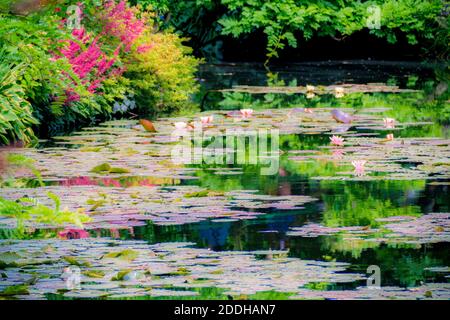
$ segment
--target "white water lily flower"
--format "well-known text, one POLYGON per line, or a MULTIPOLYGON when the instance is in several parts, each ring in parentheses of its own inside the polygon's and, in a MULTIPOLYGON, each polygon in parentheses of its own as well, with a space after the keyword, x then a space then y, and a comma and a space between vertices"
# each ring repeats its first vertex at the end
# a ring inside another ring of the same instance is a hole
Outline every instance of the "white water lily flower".
POLYGON ((315 90, 315 86, 311 85, 306 85, 306 91, 309 92, 313 92, 315 90))
POLYGON ((187 127, 187 123, 183 122, 175 122, 174 125, 176 129, 186 129, 187 127))
POLYGON ((344 96, 345 95, 345 91, 343 87, 335 87, 334 92, 335 90, 335 96, 336 98, 340 98, 344 96))

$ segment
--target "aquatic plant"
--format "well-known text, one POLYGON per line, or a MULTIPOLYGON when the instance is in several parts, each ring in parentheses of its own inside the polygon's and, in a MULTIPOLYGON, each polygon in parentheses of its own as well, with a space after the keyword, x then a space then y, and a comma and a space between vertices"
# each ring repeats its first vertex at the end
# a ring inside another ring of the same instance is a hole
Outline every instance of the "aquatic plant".
POLYGON ((214 119, 213 115, 208 116, 200 117, 201 123, 204 124, 208 124, 212 123, 214 119))
POLYGON ((336 98, 341 98, 345 96, 345 91, 343 87, 335 87, 334 90, 334 94, 336 98))
POLYGON ((334 136, 330 137, 330 141, 332 145, 337 146, 343 146, 344 142, 344 138, 341 138, 343 137, 332 135, 334 136))
POLYGON ((368 162, 365 160, 355 160, 350 163, 354 166, 355 171, 355 175, 360 176, 364 175, 365 173, 365 164, 368 162))
MULTIPOLYGON (((197 296, 196 288, 215 287, 223 289, 224 295, 239 296, 244 294, 249 295, 266 291, 297 292, 302 287, 313 282, 350 283, 363 279, 362 274, 346 272, 348 264, 340 262, 328 262, 285 257, 286 252, 273 250, 255 251, 215 252, 210 250, 192 247, 193 243, 184 242, 160 243, 149 245, 142 241, 123 241, 91 238, 67 241, 47 240, 34 240, 34 244, 27 241, 10 243, 6 246, 4 241, 0 241, 0 264, 5 263, 9 283, 16 285, 23 284, 33 273, 38 280, 29 285, 29 298, 38 298, 46 294, 61 295, 69 299, 105 297, 111 299, 142 296, 155 297, 164 296, 168 297, 197 296), (65 280, 60 277, 63 269, 72 265, 82 266, 81 285, 78 290, 67 290, 65 280), (25 266, 22 273, 18 278, 18 272, 25 266), (10 250, 19 254, 9 255, 10 250), (85 250, 76 250, 81 246, 85 250)), ((3 284, 0 280, 0 289, 6 290, 11 284, 3 284)))
POLYGON ((388 128, 395 128, 396 123, 395 119, 391 118, 384 118, 383 121, 385 127, 388 128))
POLYGON ((240 111, 243 117, 246 118, 252 116, 253 112, 253 109, 241 109, 240 111))
POLYGON ((299 236, 316 237, 320 236, 343 235, 344 238, 351 238, 369 242, 384 243, 389 243, 424 244, 450 241, 450 223, 449 214, 443 213, 431 213, 419 217, 409 216, 394 216, 375 219, 379 224, 379 228, 372 228, 365 226, 350 226, 328 227, 318 224, 308 224, 301 227, 292 228, 288 235, 291 236, 299 236))

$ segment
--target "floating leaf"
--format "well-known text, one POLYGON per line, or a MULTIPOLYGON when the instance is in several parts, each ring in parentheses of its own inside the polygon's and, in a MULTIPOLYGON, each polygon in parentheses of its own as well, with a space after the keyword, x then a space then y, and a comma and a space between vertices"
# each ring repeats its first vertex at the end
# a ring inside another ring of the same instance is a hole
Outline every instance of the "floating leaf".
POLYGON ((126 249, 122 251, 112 252, 105 255, 104 258, 117 258, 123 260, 132 261, 138 257, 139 253, 131 249, 126 249))
POLYGON ((5 296, 24 295, 28 295, 29 293, 29 289, 27 285, 13 285, 15 286, 11 286, 7 287, 1 291, 0 292, 0 296, 5 296))

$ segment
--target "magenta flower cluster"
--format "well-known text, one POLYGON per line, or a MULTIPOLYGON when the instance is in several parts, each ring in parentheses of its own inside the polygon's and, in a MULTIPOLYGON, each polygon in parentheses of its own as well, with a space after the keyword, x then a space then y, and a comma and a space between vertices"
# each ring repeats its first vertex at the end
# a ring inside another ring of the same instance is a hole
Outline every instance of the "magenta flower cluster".
POLYGON ((135 40, 141 36, 145 29, 145 25, 144 21, 136 17, 135 11, 131 8, 127 6, 125 1, 120 1, 117 5, 114 1, 110 1, 105 4, 105 12, 104 19, 105 23, 103 31, 106 34, 114 36, 121 40, 125 51, 129 51, 135 40))
MULTIPOLYGON (((74 39, 69 41, 65 47, 61 50, 62 55, 70 62, 73 71, 81 80, 82 85, 84 85, 90 93, 95 93, 97 89, 108 76, 116 76, 122 74, 124 70, 123 68, 113 67, 119 55, 121 48, 126 52, 130 50, 134 42, 142 35, 146 28, 144 20, 137 17, 134 10, 127 5, 125 1, 121 1, 117 3, 114 1, 108 1, 104 7, 104 13, 99 15, 103 24, 101 33, 93 39, 89 33, 83 28, 73 30, 72 35, 74 39), (101 36, 111 36, 117 38, 120 42, 112 57, 108 57, 101 49, 101 44, 99 40, 101 36)), ((66 104, 81 99, 73 88, 67 90, 67 95, 66 104)), ((152 44, 145 44, 140 46, 135 50, 139 53, 144 53, 152 48, 152 44)))
MULTIPOLYGON (((85 29, 81 28, 79 29, 74 29, 72 33, 74 40, 70 40, 66 47, 61 50, 62 55, 67 58, 71 65, 73 71, 81 80, 82 84, 86 86, 89 92, 94 93, 97 88, 106 77, 106 75, 113 65, 116 60, 118 53, 117 49, 112 58, 109 58, 101 49, 96 38, 91 41, 91 37, 86 33, 85 29)), ((79 100, 79 96, 70 89, 68 89, 68 102, 79 100)))

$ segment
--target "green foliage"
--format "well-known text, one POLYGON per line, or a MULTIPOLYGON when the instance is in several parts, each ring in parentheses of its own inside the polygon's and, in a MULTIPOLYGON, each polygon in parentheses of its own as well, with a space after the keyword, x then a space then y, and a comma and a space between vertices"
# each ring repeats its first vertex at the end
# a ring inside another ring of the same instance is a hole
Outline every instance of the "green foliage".
MULTIPOLYGON (((40 122, 46 122, 46 126, 53 126, 50 122, 57 118, 66 119, 89 115, 87 106, 70 108, 66 103, 66 89, 73 88, 74 92, 84 99, 91 94, 81 85, 80 80, 72 70, 70 65, 66 59, 54 59, 54 54, 58 53, 63 42, 69 38, 69 32, 63 28, 60 28, 58 18, 51 14, 41 12, 24 17, 5 14, 0 14, 0 42, 1 56, 0 61, 3 70, 8 68, 11 75, 9 80, 14 87, 16 93, 22 99, 20 103, 22 112, 15 111, 18 118, 22 119, 23 126, 15 126, 17 133, 10 133, 2 139, 4 143, 16 140, 22 140, 28 143, 34 138, 33 127, 37 127, 40 122)), ((5 125, 2 120, 0 125, 5 125)))
POLYGON ((133 88, 139 113, 148 115, 165 114, 176 112, 177 113, 188 110, 194 106, 190 101, 191 95, 196 92, 197 86, 194 77, 197 67, 198 61, 190 55, 191 49, 182 44, 183 39, 173 34, 166 32, 159 33, 147 33, 140 39, 141 43, 150 43, 153 45, 151 49, 145 52, 134 51, 125 61, 127 70, 124 76, 129 79, 132 88, 133 88))
MULTIPOLYGON (((44 186, 41 173, 34 165, 35 161, 34 159, 27 157, 21 154, 12 153, 8 153, 6 157, 7 163, 8 161, 8 166, 12 166, 14 168, 25 168, 29 170, 35 175, 37 182, 40 186, 44 186)), ((3 184, 3 181, 0 180, 3 184)))
POLYGON ((5 64, 2 60, 2 55, 0 52, 0 141, 6 144, 10 141, 14 141, 21 140, 27 143, 35 139, 31 126, 38 123, 32 113, 32 109, 30 103, 24 98, 25 94, 23 88, 17 83, 17 79, 24 65, 19 65, 15 67, 11 65, 5 64))
MULTIPOLYGON (((190 56, 190 50, 181 43, 185 40, 168 32, 154 33, 152 12, 145 12, 139 7, 131 9, 136 18, 146 22, 144 35, 134 42, 132 52, 127 49, 117 50, 123 47, 124 38, 104 31, 104 7, 98 5, 98 1, 82 1, 82 24, 91 39, 96 39, 99 49, 109 59, 114 59, 114 72, 105 73, 101 80, 94 69, 87 79, 80 79, 73 65, 61 52, 63 48, 67 48, 69 41, 77 41, 83 53, 89 44, 75 39, 70 28, 64 25, 63 19, 67 19, 66 9, 77 2, 69 0, 49 1, 41 10, 24 15, 15 15, 8 13, 10 1, 1 1, 0 6, 0 95, 0 143, 6 144, 12 141, 19 140, 29 143, 36 140, 34 131, 41 135, 54 135, 77 127, 113 117, 113 106, 136 94, 135 98, 138 109, 129 114, 136 117, 135 111, 150 115, 188 110, 194 106, 190 101, 191 96, 197 89, 194 77, 198 61, 190 56), (154 47, 148 55, 139 50, 139 45, 150 45, 154 47), (93 81, 98 81, 94 88, 90 87, 93 81), (120 75, 124 69, 128 70, 125 76, 120 75), (77 99, 68 99, 69 93, 77 99)), ((138 32, 125 24, 130 29, 123 32, 138 32)), ((85 66, 89 71, 89 62, 85 66)))
POLYGON ((131 0, 130 3, 138 4, 156 11, 158 15, 156 22, 160 27, 166 27, 170 30, 173 28, 189 39, 189 45, 192 46, 196 53, 200 53, 205 56, 218 55, 218 50, 221 47, 216 42, 220 34, 222 27, 218 22, 221 17, 227 12, 227 8, 221 4, 221 0, 202 0, 182 1, 160 0, 131 0))
POLYGON ((403 36, 411 46, 419 44, 430 53, 444 56, 448 54, 448 17, 444 13, 444 1, 438 0, 423 1, 419 0, 384 0, 362 1, 336 0, 252 0, 248 1, 238 0, 216 0, 176 1, 140 0, 136 2, 158 8, 162 13, 169 12, 171 19, 167 19, 173 27, 203 46, 218 39, 220 35, 228 35, 242 39, 248 35, 263 32, 267 38, 267 59, 278 57, 279 53, 288 46, 296 48, 300 41, 307 41, 315 36, 324 37, 343 38, 364 30, 378 37, 386 38, 388 42, 394 43, 403 36), (368 28, 378 12, 378 8, 380 15, 380 28, 368 28))
POLYGON ((76 225, 82 227, 84 223, 90 221, 90 218, 80 210, 73 212, 65 208, 61 210, 60 205, 60 200, 58 196, 48 191, 47 195, 54 203, 54 208, 49 207, 39 203, 35 200, 30 198, 22 198, 17 201, 13 201, 2 198, 0 198, 0 215, 17 218, 18 230, 23 230, 25 221, 31 221, 35 223, 54 224, 63 224, 67 223, 76 225))
POLYGON ((65 94, 66 89, 73 86, 73 81, 79 85, 74 87, 75 92, 81 96, 88 96, 87 92, 80 84, 78 77, 73 72, 70 65, 66 59, 54 59, 53 55, 59 53, 63 42, 70 38, 69 31, 59 27, 59 22, 56 16, 40 12, 39 14, 33 14, 26 17, 21 17, 5 14, 0 14, 0 39, 2 44, 3 58, 2 64, 20 65, 24 67, 17 76, 17 82, 23 89, 27 100, 37 109, 48 108, 50 113, 56 116, 61 116, 65 112, 64 108, 65 94))
POLYGON ((232 35, 236 37, 259 30, 263 30, 267 37, 267 59, 278 56, 279 52, 287 46, 297 47, 297 36, 306 40, 310 39, 315 35, 337 37, 348 36, 358 31, 368 28, 367 23, 373 13, 370 8, 375 5, 380 9, 380 28, 371 28, 369 33, 385 38, 392 43, 397 42, 397 33, 404 34, 411 45, 418 44, 418 38, 425 39, 431 39, 436 31, 436 19, 442 8, 441 0, 427 1, 404 0, 370 1, 365 2, 353 1, 297 1, 293 0, 281 1, 277 0, 263 1, 222 0, 224 4, 235 13, 220 20, 223 27, 223 33, 232 35))

